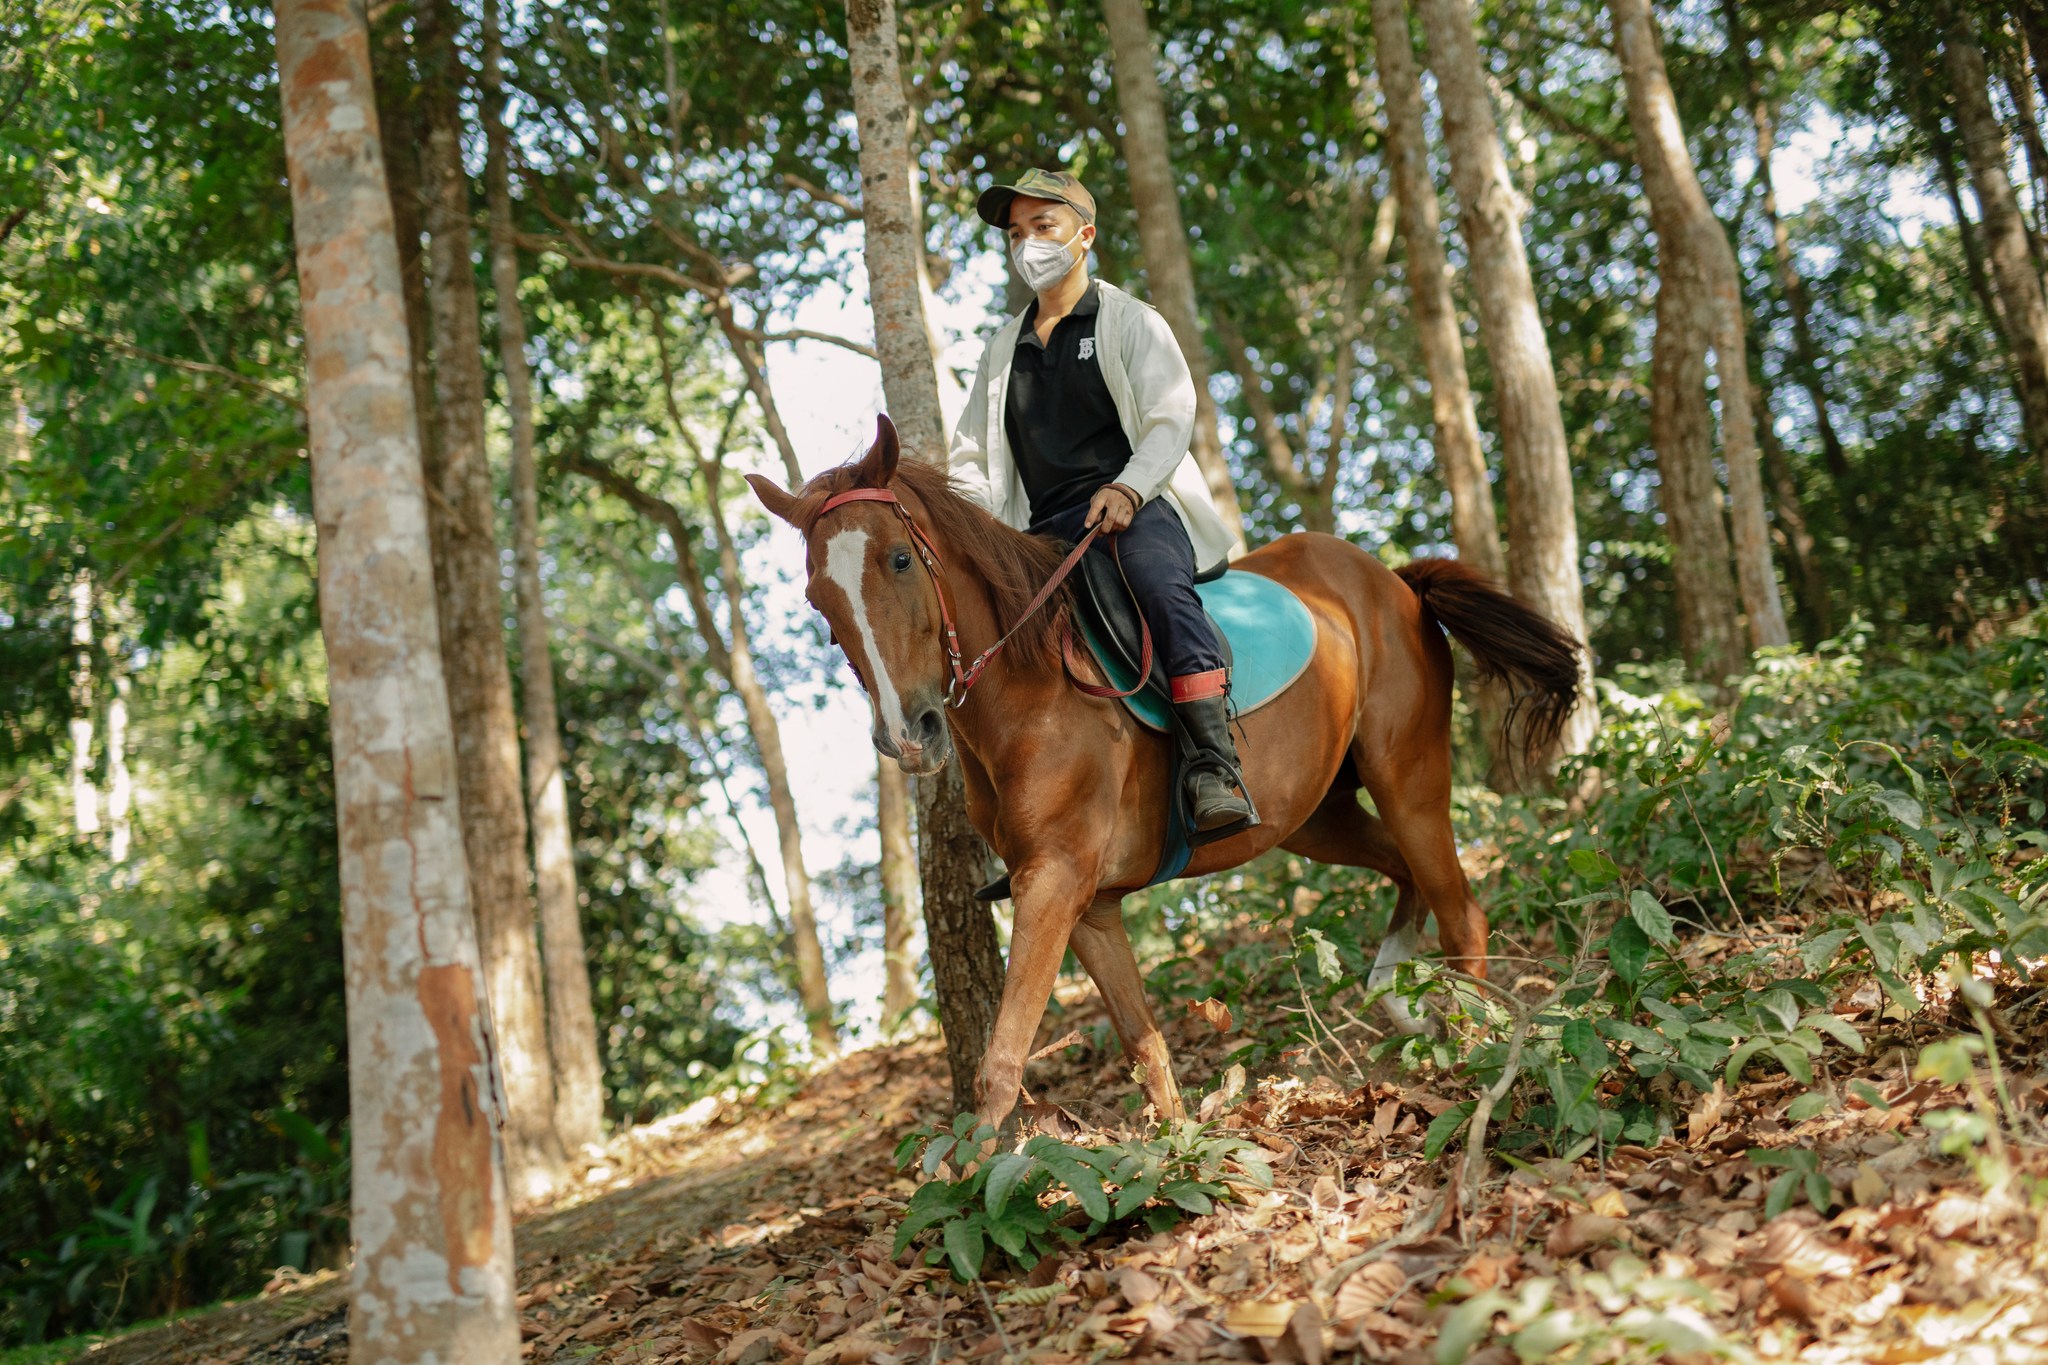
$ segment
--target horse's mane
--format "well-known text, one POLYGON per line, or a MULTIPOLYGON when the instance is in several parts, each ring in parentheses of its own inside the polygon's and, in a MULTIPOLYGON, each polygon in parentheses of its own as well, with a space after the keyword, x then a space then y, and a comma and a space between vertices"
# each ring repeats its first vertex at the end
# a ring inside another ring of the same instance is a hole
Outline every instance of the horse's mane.
MULTIPOLYGON (((905 508, 946 551, 948 569, 969 572, 984 584, 1001 630, 1012 629, 1063 559, 1067 548, 1053 538, 1020 532, 1006 526, 965 496, 946 469, 906 457, 897 464, 891 486, 904 500, 905 508)), ((1063 582, 1049 601, 1019 629, 1004 651, 1026 668, 1049 670, 1059 667, 1060 623, 1072 599, 1068 585, 1063 582)), ((828 498, 859 485, 859 465, 851 462, 822 472, 805 483, 788 517, 808 537, 828 498)), ((956 576, 945 588, 956 600, 963 586, 956 576)))

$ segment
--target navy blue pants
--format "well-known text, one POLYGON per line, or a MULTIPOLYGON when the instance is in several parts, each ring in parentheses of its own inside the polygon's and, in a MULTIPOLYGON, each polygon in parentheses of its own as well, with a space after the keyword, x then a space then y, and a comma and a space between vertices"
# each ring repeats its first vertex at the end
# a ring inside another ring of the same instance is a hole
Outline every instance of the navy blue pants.
MULTIPOLYGON (((1177 512, 1157 498, 1140 509, 1131 524, 1114 538, 1098 537, 1090 553, 1117 554, 1140 611, 1155 638, 1155 666, 1171 680, 1223 669, 1226 663, 1194 586, 1195 562, 1191 542, 1177 512)), ((1033 522, 1030 530, 1075 544, 1085 535, 1086 504, 1033 522)))

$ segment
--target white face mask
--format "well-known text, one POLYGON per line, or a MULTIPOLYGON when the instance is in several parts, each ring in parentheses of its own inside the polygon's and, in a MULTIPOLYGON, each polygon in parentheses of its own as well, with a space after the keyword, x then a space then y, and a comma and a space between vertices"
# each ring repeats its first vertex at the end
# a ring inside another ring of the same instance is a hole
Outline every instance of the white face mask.
POLYGON ((1062 281, 1078 262, 1066 249, 1078 238, 1081 229, 1077 229, 1075 235, 1063 243, 1041 238, 1029 238, 1018 241, 1011 248, 1012 262, 1025 283, 1036 293, 1042 293, 1062 281))

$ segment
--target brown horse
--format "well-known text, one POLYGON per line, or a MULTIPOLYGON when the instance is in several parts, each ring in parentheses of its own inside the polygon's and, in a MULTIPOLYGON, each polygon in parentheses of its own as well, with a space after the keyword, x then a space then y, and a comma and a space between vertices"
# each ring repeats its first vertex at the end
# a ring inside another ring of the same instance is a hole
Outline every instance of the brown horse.
MULTIPOLYGON (((1163 1118, 1183 1114, 1170 1060, 1121 919, 1121 899, 1147 882, 1159 862, 1168 800, 1168 739, 1140 727, 1118 702, 1087 697, 1064 677, 1060 656, 1064 590, 1019 624, 1027 606, 1061 563, 1064 546, 1005 527, 958 492, 943 469, 899 460, 896 434, 886 418, 862 461, 823 472, 794 495, 759 475, 748 478, 763 506, 805 534, 809 597, 871 697, 874 745, 913 775, 935 774, 958 748, 971 820, 1011 869, 1015 920, 1003 999, 977 1082, 981 1119, 999 1124, 1014 1108, 1035 1034, 1068 946, 1097 984, 1125 1053, 1143 1064, 1145 1094, 1163 1118), (976 658, 1012 627, 1016 632, 963 696, 957 658, 976 658), (958 644, 948 652, 947 621, 957 622, 958 644)), ((1452 663, 1442 626, 1470 649, 1482 672, 1523 683, 1523 743, 1531 754, 1550 744, 1577 699, 1577 642, 1460 563, 1422 559, 1395 573, 1344 539, 1308 533, 1285 535, 1232 566, 1282 582, 1305 602, 1317 625, 1313 661, 1288 691, 1242 719, 1243 774, 1263 822, 1196 851, 1185 876, 1235 867, 1275 846, 1323 862, 1376 869, 1399 887, 1393 928, 1371 975, 1376 986, 1415 952, 1427 914, 1435 913, 1445 954, 1462 971, 1485 974, 1487 923, 1458 862, 1450 820, 1452 663), (1377 817, 1359 806, 1359 787, 1371 793, 1377 817)), ((1424 1027, 1396 1001, 1397 1024, 1424 1027)))

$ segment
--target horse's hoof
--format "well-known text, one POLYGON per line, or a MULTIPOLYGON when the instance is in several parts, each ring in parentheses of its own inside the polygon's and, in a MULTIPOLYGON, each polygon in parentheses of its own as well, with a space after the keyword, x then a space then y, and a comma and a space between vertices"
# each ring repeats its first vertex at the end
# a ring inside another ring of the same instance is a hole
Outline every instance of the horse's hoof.
POLYGON ((1012 899, 1012 884, 1010 875, 1006 873, 998 879, 978 889, 973 893, 976 900, 985 903, 993 903, 1012 899))

